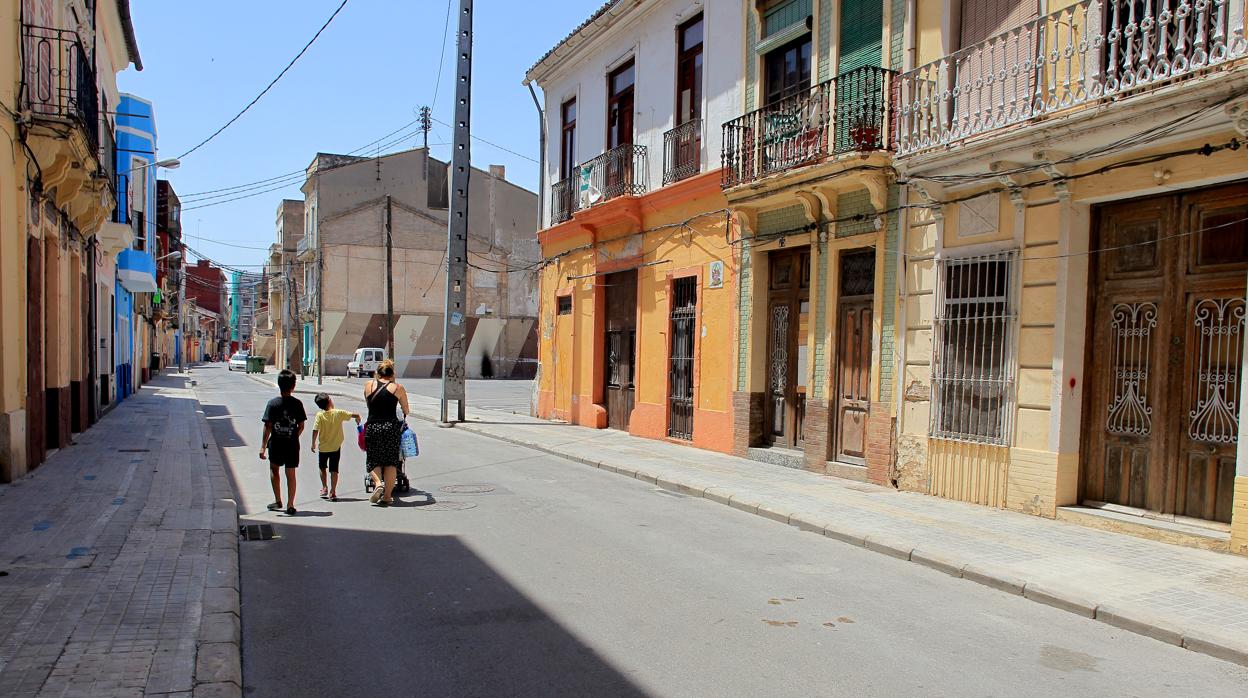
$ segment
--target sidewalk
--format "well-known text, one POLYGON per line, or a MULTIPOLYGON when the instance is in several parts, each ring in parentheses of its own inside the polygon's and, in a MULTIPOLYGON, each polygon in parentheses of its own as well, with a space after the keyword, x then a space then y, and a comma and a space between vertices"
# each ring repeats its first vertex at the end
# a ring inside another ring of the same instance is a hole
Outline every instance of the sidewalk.
POLYGON ((206 420, 182 375, 159 376, 24 479, 0 490, 0 696, 105 696, 122 695, 241 696, 239 641, 238 536, 232 490, 206 420))
MULTIPOLYGON (((1248 558, 1187 548, 1052 520, 838 479, 610 431, 559 424, 499 411, 469 409, 469 422, 456 428, 496 438, 722 504, 921 565, 1200 652, 1248 666, 1248 558)), ((299 391, 323 391, 359 400, 358 388, 328 378, 323 386, 301 381, 299 391)), ((409 395, 413 416, 436 422, 439 411, 438 400, 409 395)))

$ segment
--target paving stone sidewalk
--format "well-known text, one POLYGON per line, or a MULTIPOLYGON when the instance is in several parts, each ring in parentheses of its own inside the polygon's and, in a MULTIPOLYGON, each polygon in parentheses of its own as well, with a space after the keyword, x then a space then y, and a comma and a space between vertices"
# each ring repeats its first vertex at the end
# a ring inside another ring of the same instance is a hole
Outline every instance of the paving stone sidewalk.
POLYGON ((57 452, 29 476, 0 490, 0 686, 2 696, 240 696, 238 539, 234 495, 207 422, 183 375, 160 376, 85 432, 74 436, 76 443, 57 452))
MULTIPOLYGON (((469 422, 457 428, 508 441, 735 508, 916 563, 1213 656, 1248 665, 1248 558, 1187 548, 1068 523, 833 478, 610 431, 554 423, 499 411, 469 409, 469 422)), ((324 391, 358 399, 358 387, 329 379, 320 388, 309 380, 298 387, 309 392, 324 391)), ((438 401, 409 394, 413 416, 436 422, 438 401)))

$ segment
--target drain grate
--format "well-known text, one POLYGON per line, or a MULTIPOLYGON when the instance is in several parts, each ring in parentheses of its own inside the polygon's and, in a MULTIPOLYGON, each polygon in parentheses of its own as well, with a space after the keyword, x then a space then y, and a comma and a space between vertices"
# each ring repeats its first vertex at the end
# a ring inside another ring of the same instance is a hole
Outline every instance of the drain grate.
POLYGON ((240 527, 240 537, 247 541, 270 540, 274 538, 274 531, 272 525, 268 524, 247 524, 240 527))
POLYGON ((419 511, 457 511, 468 510, 477 507, 477 503, 468 502, 446 501, 438 501, 433 503, 421 505, 417 503, 413 508, 419 511))
POLYGON ((479 484, 470 484, 466 485, 449 485, 439 488, 439 491, 449 494, 485 494, 495 491, 495 487, 491 485, 479 484))

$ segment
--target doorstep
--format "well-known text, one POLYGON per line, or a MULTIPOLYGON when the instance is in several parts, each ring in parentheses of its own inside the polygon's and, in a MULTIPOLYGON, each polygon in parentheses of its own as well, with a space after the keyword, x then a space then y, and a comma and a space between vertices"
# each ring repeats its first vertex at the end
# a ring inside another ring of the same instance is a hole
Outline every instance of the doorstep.
POLYGON ((804 469, 804 452, 793 449, 774 447, 749 447, 747 454, 747 459, 757 462, 800 470, 804 469))
POLYGON ((1066 506, 1057 508, 1057 519, 1107 531, 1125 534, 1150 540, 1223 553, 1230 553, 1230 538, 1229 527, 1225 530, 1216 528, 1217 524, 1205 525, 1150 517, 1144 513, 1083 506, 1066 506))

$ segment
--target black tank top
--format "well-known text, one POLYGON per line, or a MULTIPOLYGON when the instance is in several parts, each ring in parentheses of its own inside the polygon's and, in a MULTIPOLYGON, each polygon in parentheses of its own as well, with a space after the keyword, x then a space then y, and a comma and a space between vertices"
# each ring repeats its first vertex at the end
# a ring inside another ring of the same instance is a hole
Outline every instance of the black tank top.
POLYGON ((378 381, 367 401, 368 411, 367 422, 389 422, 398 421, 397 410, 399 402, 397 396, 388 390, 389 382, 382 382, 378 381))

